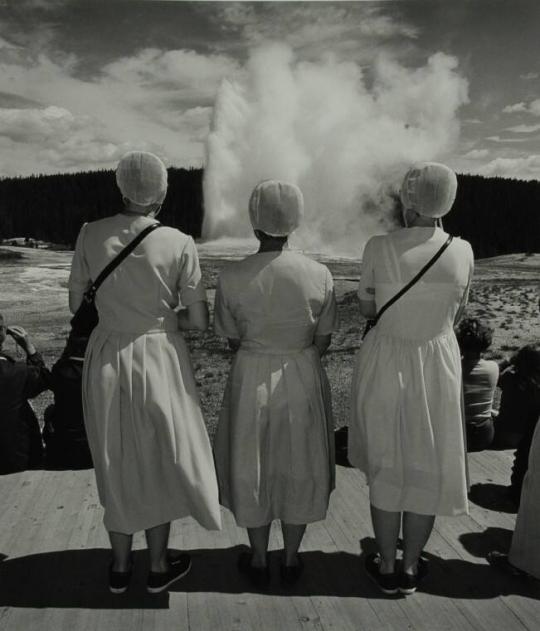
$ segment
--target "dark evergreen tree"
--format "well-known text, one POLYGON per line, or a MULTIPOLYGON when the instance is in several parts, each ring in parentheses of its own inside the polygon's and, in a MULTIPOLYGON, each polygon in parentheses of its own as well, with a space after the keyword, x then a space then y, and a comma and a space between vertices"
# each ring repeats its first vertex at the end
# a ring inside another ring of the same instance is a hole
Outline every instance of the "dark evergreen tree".
MULTIPOLYGON (((112 170, 6 179, 0 180, 0 238, 29 237, 72 246, 83 222, 90 221, 118 212, 122 203, 112 170)), ((484 177, 472 175, 459 175, 458 193, 453 211, 444 220, 445 228, 453 234, 461 236, 471 242, 477 258, 481 258, 516 252, 540 252, 540 182, 484 177)), ((176 227, 197 238, 201 235, 203 216, 202 169, 171 169, 169 171, 169 188, 160 218, 164 224, 176 227)))

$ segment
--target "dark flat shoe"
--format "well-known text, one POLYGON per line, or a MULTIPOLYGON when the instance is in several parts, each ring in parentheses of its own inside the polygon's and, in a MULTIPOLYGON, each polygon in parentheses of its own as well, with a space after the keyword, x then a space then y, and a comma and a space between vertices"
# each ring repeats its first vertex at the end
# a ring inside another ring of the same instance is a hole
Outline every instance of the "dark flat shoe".
POLYGON ((377 553, 372 553, 367 556, 365 560, 365 569, 368 575, 382 592, 388 595, 393 595, 398 593, 398 576, 396 572, 389 574, 384 574, 380 573, 381 556, 377 553))
POLYGON ((124 593, 127 589, 131 578, 132 572, 132 565, 129 570, 125 572, 121 572, 113 571, 113 564, 111 563, 109 567, 109 589, 111 593, 116 594, 120 594, 124 593))
POLYGON ((417 573, 413 575, 403 572, 399 573, 399 591, 404 594, 409 595, 414 593, 417 589, 418 585, 427 575, 429 571, 429 565, 427 560, 421 557, 418 559, 417 573))
POLYGON ((243 552, 239 555, 237 564, 239 572, 247 578, 253 586, 259 589, 265 589, 270 584, 270 571, 268 563, 266 567, 254 567, 251 563, 253 555, 251 552, 243 552))
POLYGON ((147 589, 148 593, 154 594, 159 593, 165 590, 171 585, 186 575, 191 570, 191 559, 190 554, 182 553, 173 566, 172 564, 167 572, 148 572, 147 589))
POLYGON ((280 569, 280 578, 283 585, 289 587, 295 584, 301 577, 304 571, 304 563, 299 555, 297 564, 292 566, 288 566, 284 564, 281 564, 280 569))
POLYGON ((508 559, 508 555, 504 553, 495 550, 488 553, 487 558, 490 565, 504 572, 513 576, 522 577, 526 577, 529 575, 527 573, 515 566, 510 563, 508 559))

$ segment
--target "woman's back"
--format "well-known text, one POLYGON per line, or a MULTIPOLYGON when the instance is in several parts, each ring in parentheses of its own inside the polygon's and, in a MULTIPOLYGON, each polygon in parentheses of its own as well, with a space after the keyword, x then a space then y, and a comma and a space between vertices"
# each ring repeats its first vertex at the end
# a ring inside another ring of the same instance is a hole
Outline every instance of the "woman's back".
MULTIPOLYGON (((281 252, 257 253, 231 265, 222 272, 216 300, 223 303, 216 306, 216 330, 226 336, 241 339, 243 349, 274 349, 278 351, 300 350, 312 344, 313 336, 325 326, 325 317, 330 320, 330 332, 334 323, 334 314, 327 314, 333 293, 331 275, 326 267, 296 252, 286 250, 281 252)), ((324 330, 321 334, 329 332, 324 330)))
MULTIPOLYGON (((412 288, 385 312, 377 326, 380 334, 420 341, 428 341, 451 330, 469 281, 473 266, 473 254, 468 242, 455 238, 438 260, 412 288)), ((423 266, 431 259, 448 238, 447 234, 439 228, 427 227, 415 227, 395 231, 387 235, 372 238, 366 246, 359 294, 368 287, 375 288, 375 301, 378 310, 421 270, 423 266)))
MULTIPOLYGON (((179 293, 187 292, 199 282, 200 276, 197 270, 197 278, 193 279, 195 250, 192 238, 175 229, 162 226, 144 239, 130 256, 119 265, 107 278, 96 294, 96 300, 101 326, 110 330, 135 332, 155 329, 177 331, 176 317, 173 310, 179 303, 179 293)), ((131 241, 145 228, 156 220, 143 216, 133 216, 122 213, 87 224, 82 229, 73 266, 72 276, 76 279, 95 279, 104 267, 131 241)))

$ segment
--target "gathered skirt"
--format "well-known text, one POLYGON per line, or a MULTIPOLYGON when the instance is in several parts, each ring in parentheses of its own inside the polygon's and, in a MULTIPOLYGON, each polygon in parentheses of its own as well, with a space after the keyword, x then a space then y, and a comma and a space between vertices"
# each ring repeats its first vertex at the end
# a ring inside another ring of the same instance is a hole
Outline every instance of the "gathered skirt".
POLYGON ((366 475, 369 486, 371 505, 386 511, 407 511, 429 515, 455 515, 468 512, 466 464, 462 410, 461 365, 459 349, 453 331, 423 343, 385 335, 375 328, 366 337, 357 354, 352 383, 351 412, 348 455, 350 462, 366 475))
POLYGON ((181 333, 160 331, 141 334, 111 332, 98 327, 91 335, 85 359, 83 375, 83 405, 86 429, 95 469, 98 492, 104 511, 104 523, 107 530, 129 534, 190 515, 207 529, 219 529, 221 525, 217 483, 211 448, 201 411, 188 350, 181 333))
POLYGON ((313 346, 301 351, 284 354, 270 354, 241 350, 235 356, 227 384, 214 443, 214 449, 221 503, 232 511, 239 526, 251 528, 266 525, 276 518, 290 524, 304 524, 324 519, 335 480, 333 428, 329 385, 317 351, 313 346))
POLYGON ((509 561, 515 566, 540 580, 540 514, 539 510, 540 504, 540 421, 536 426, 529 454, 528 469, 523 482, 519 509, 509 555, 509 561))

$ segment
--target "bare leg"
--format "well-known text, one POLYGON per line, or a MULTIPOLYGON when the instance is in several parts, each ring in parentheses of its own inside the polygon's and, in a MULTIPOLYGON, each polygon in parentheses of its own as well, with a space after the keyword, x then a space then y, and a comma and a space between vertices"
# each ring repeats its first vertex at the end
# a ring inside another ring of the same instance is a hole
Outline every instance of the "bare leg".
POLYGON ((434 526, 435 516, 418 514, 410 512, 405 512, 403 518, 403 571, 408 574, 416 574, 418 561, 422 551, 428 540, 434 526))
POLYGON ((395 570, 395 564, 397 548, 397 541, 399 536, 401 521, 401 513, 386 511, 370 505, 372 521, 376 540, 381 557, 380 574, 392 574, 395 570))
POLYGON ((131 562, 130 558, 133 536, 127 534, 109 531, 108 532, 111 544, 113 555, 113 563, 112 570, 115 572, 127 572, 130 568, 131 562))
POLYGON ((298 565, 298 558, 297 556, 300 545, 306 529, 306 524, 298 525, 287 524, 283 522, 281 524, 283 534, 285 554, 285 566, 293 566, 298 565))
POLYGON ((169 571, 169 565, 167 561, 167 550, 170 528, 170 523, 166 523, 150 528, 145 531, 147 543, 149 551, 150 561, 150 571, 158 573, 169 571))
POLYGON ((264 526, 255 528, 248 528, 247 530, 253 555, 251 563, 253 567, 266 567, 267 564, 266 559, 271 524, 269 524, 264 526))

